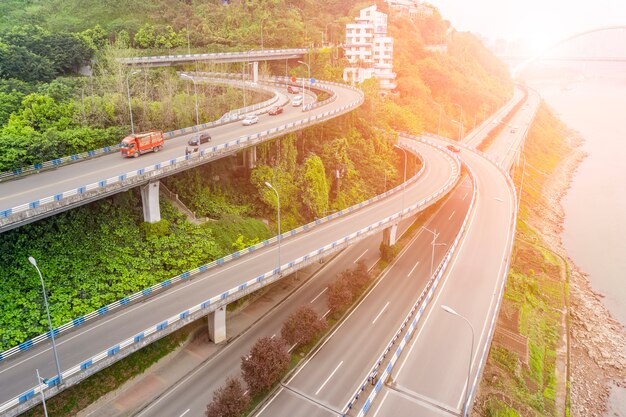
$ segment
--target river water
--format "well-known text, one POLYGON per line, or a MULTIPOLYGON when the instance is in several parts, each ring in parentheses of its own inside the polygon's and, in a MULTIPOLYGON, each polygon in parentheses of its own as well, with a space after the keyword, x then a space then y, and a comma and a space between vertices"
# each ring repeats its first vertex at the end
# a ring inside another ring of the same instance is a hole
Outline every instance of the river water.
MULTIPOLYGON (((617 320, 626 326, 626 78, 602 78, 578 77, 575 81, 531 83, 540 93, 547 104, 553 108, 559 118, 571 128, 579 132, 585 140, 583 148, 588 154, 575 174, 570 188, 562 202, 565 214, 564 229, 562 236, 564 246, 572 260, 584 271, 588 273, 592 288, 604 296, 603 302, 617 320)), ((626 389, 614 388, 611 396, 609 416, 626 416, 626 389)))

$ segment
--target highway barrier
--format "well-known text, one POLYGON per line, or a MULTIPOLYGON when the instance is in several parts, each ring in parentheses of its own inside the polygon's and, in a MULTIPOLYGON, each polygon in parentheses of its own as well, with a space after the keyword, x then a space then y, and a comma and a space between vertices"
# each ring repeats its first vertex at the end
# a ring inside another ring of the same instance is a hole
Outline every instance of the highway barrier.
POLYGON ((251 61, 257 60, 261 61, 264 58, 275 56, 294 55, 304 55, 309 51, 304 48, 295 48, 293 49, 283 49, 234 52, 209 53, 197 54, 169 55, 140 57, 118 58, 117 61, 124 64, 134 65, 139 64, 148 64, 161 61, 167 62, 176 61, 197 61, 211 59, 219 60, 232 59, 238 59, 242 58, 251 61))
MULTIPOLYGON (((272 98, 260 103, 226 113, 219 119, 215 121, 163 133, 166 140, 187 134, 196 132, 234 122, 240 120, 239 115, 258 110, 278 102, 279 96, 275 90, 259 84, 246 83, 247 88, 273 93, 272 98)), ((23 175, 50 169, 91 158, 119 151, 119 144, 109 146, 73 155, 62 157, 20 168, 10 171, 0 172, 0 181, 6 180, 23 175)), ((218 84, 241 86, 243 82, 234 80, 227 78, 214 78, 210 82, 218 84)))
MULTIPOLYGON (((391 340, 377 360, 365 379, 357 389, 343 411, 343 416, 347 415, 352 409, 368 386, 375 382, 375 386, 356 417, 362 417, 367 413, 376 396, 390 375, 395 364, 412 335, 420 319, 438 286, 441 279, 465 231, 473 210, 477 193, 474 178, 470 169, 470 175, 474 184, 471 201, 467 213, 454 241, 429 280, 426 286, 414 304, 391 340), (391 357, 382 370, 383 363, 391 352, 391 357), (391 351, 399 340, 400 342, 394 352, 391 351)), ((412 140, 416 140, 431 144, 443 150, 442 146, 411 135, 402 135, 400 136, 412 140)))
MULTIPOLYGON (((125 340, 62 372, 64 382, 81 373, 87 373, 100 362, 104 362, 129 349, 138 349, 146 338, 167 334, 173 328, 198 317, 198 314, 205 315, 261 287, 276 281, 284 274, 297 269, 299 265, 307 265, 312 260, 335 252, 401 220, 405 216, 425 208, 442 197, 456 185, 460 176, 460 162, 457 156, 450 153, 439 145, 434 145, 447 155, 454 168, 452 176, 445 186, 430 196, 380 221, 361 229, 274 269, 208 299, 203 302, 164 320, 125 340)), ((176 282, 187 280, 193 275, 205 271, 212 266, 222 265, 226 261, 238 258, 277 241, 278 236, 232 254, 206 265, 191 270, 104 307, 53 330, 55 335, 81 325, 114 309, 128 304, 136 300, 150 295, 154 292, 170 286, 176 282)), ((393 189, 366 201, 280 235, 281 240, 299 233, 375 202, 397 192, 404 190, 405 185, 401 184, 393 189)), ((17 397, 0 405, 0 414, 32 399, 43 389, 57 388, 58 378, 52 378, 40 387, 36 386, 17 397)), ((38 343, 49 338, 50 331, 3 353, 2 359, 29 348, 38 343)), ((402 145, 418 154, 416 148, 408 141, 402 145)), ((414 182, 423 172, 423 168, 407 182, 414 182)))
MULTIPOLYGON (((468 220, 473 207, 477 190, 475 186, 471 204, 461 229, 454 242, 435 274, 434 281, 428 284, 407 316, 404 322, 390 343, 391 346, 398 340, 400 333, 414 313, 417 305, 421 302, 422 304, 405 335, 391 358, 387 363, 372 391, 356 417, 362 417, 366 415, 378 393, 390 375, 393 368, 416 327, 418 321, 431 298, 460 239, 467 225, 468 220)), ((487 341, 484 346, 478 368, 473 381, 467 405, 472 403, 476 388, 485 363, 493 335, 511 260, 512 246, 514 239, 518 207, 514 198, 514 208, 510 223, 511 231, 506 267, 501 278, 502 283, 499 288, 497 305, 491 318, 487 341)), ((465 143, 454 143, 457 145, 481 155, 498 169, 507 181, 514 196, 516 195, 514 183, 507 171, 491 156, 465 143)), ((366 385, 382 364, 380 358, 367 378, 345 408, 344 417, 354 405, 358 399, 360 393, 364 391, 366 385)), ((429 138, 450 142, 449 139, 436 135, 427 133, 421 138, 412 137, 434 146, 442 146, 429 138)), ((391 349, 389 345, 381 357, 384 358, 391 349)), ((474 176, 468 166, 470 174, 474 176)))
MULTIPOLYGON (((294 122, 283 125, 252 135, 243 136, 225 143, 204 149, 197 153, 186 155, 123 174, 108 178, 34 201, 0 211, 0 227, 11 222, 7 218, 32 210, 42 213, 54 210, 60 201, 72 198, 67 204, 71 204, 76 200, 83 200, 88 192, 90 197, 95 194, 111 192, 111 189, 128 188, 141 184, 184 169, 219 158, 226 154, 231 154, 246 147, 313 125, 345 113, 361 105, 364 99, 363 93, 358 89, 338 83, 324 82, 329 89, 334 85, 341 86, 359 92, 359 96, 356 101, 338 108, 294 122), (48 205, 52 203, 57 203, 52 207, 48 205)), ((189 133, 191 129, 187 128, 176 131, 171 135, 189 133)), ((29 217, 26 213, 23 217, 29 217)))

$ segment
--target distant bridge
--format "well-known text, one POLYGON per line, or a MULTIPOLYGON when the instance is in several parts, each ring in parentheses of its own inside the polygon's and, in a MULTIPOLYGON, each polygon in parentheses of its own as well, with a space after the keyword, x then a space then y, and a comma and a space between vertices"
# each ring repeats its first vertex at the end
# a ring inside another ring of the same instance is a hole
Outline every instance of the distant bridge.
MULTIPOLYGON (((517 78, 522 71, 535 61, 540 60, 565 61, 606 62, 626 62, 626 57, 620 56, 582 56, 578 57, 574 56, 570 57, 564 56, 552 56, 547 54, 557 47, 574 39, 582 37, 593 33, 616 30, 622 30, 626 29, 626 25, 617 25, 597 28, 577 33, 561 40, 545 49, 539 53, 526 59, 514 67, 512 71, 513 78, 517 78)), ((514 60, 513 56, 510 61, 514 60)))
POLYGON ((195 54, 160 56, 155 56, 124 58, 118 58, 117 61, 123 64, 128 65, 148 67, 169 66, 184 63, 189 63, 201 61, 216 63, 253 62, 276 60, 297 59, 302 59, 307 52, 307 48, 299 49, 263 50, 254 51, 214 53, 195 54))

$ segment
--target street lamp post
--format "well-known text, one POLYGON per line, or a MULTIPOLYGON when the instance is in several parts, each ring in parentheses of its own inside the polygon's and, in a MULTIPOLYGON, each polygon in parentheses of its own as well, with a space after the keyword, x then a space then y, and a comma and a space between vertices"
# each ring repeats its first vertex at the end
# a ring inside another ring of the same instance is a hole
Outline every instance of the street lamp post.
POLYGON ((474 346, 474 329, 472 325, 468 319, 462 315, 458 313, 453 309, 445 305, 441 305, 441 308, 446 312, 450 314, 461 318, 467 323, 470 328, 471 332, 472 340, 470 352, 470 356, 468 368, 467 383, 463 412, 463 417, 467 417, 468 413, 470 394, 470 388, 471 370, 473 354, 474 346))
POLYGON ((129 78, 132 76, 142 71, 140 70, 136 70, 129 72, 126 78, 127 94, 129 109, 130 120, 131 128, 131 133, 134 134, 134 127, 132 109, 131 98, 130 93, 129 82, 129 78))
MULTIPOLYGON (((305 87, 304 78, 303 76, 302 85, 302 99, 303 101, 302 110, 305 111, 305 104, 304 106, 305 98, 305 87)), ((307 66, 307 71, 309 81, 310 79, 310 65, 306 63, 303 61, 297 61, 297 62, 307 66)))
POLYGON ((459 142, 461 139, 462 132, 463 126, 463 114, 464 114, 462 106, 456 103, 454 105, 460 108, 459 124, 459 142))
POLYGON ((42 379, 40 376, 39 371, 40 370, 36 369, 37 379, 37 385, 39 388, 42 401, 43 408, 44 414, 45 417, 48 417, 47 408, 46 406, 45 397, 42 386, 42 379))
POLYGON ((431 241, 432 251, 431 258, 430 275, 432 278, 434 266, 434 258, 435 246, 445 246, 446 244, 445 242, 437 243, 436 244, 436 240, 440 234, 435 231, 433 231, 429 229, 424 226, 421 227, 433 235, 433 240, 431 241))
POLYGON ((281 240, 281 231, 280 210, 280 199, 279 194, 275 188, 268 182, 265 182, 265 185, 269 188, 273 190, 276 195, 277 199, 277 211, 278 233, 277 237, 278 245, 278 268, 280 268, 281 264, 280 256, 281 240))
POLYGON ((58 380, 59 386, 62 382, 62 374, 60 369, 60 365, 58 357, 54 335, 49 310, 45 286, 43 278, 41 273, 37 265, 36 261, 33 257, 29 257, 28 259, 30 263, 34 266, 37 271, 41 281, 44 299, 46 310, 50 331, 50 336, 57 369, 58 380))
POLYGON ((450 121, 459 125, 458 138, 459 143, 461 140, 461 134, 463 125, 462 121, 452 120, 450 121))
POLYGON ((189 75, 185 74, 180 74, 181 79, 182 78, 186 78, 190 79, 193 84, 193 94, 196 100, 196 126, 200 126, 200 119, 198 116, 198 91, 196 88, 196 79, 189 75))
POLYGON ((183 73, 181 73, 181 78, 186 78, 190 79, 193 83, 194 87, 195 105, 196 122, 196 126, 199 126, 199 120, 198 103, 197 90, 196 83, 195 79, 187 74, 183 73))
POLYGON ((404 178, 403 183, 402 202, 402 213, 404 210, 404 198, 406 186, 406 178, 407 158, 407 154, 405 149, 397 145, 393 145, 404 152, 404 178))
POLYGON ((435 101, 432 102, 435 104, 439 107, 439 115, 438 122, 437 135, 440 136, 440 130, 442 114, 442 105, 438 103, 435 101))

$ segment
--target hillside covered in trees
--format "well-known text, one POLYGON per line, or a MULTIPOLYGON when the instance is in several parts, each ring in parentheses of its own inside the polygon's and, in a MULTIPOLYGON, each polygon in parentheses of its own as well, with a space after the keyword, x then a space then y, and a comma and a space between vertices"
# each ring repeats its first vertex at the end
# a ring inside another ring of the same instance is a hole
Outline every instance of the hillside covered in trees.
MULTIPOLYGON (((112 301, 275 233, 276 199, 263 182, 272 181, 281 196, 283 231, 365 200, 399 183, 404 156, 394 150, 395 131, 437 132, 441 112, 441 134, 456 138, 459 117, 468 130, 505 102, 513 92, 505 67, 491 56, 472 35, 455 32, 436 10, 432 16, 411 19, 391 12, 379 1, 379 8, 390 13, 389 32, 395 38, 394 70, 398 75, 396 93, 380 97, 375 79, 362 84, 367 100, 357 111, 259 147, 257 168, 247 172, 239 168, 239 159, 226 159, 164 180, 198 214, 217 221, 195 226, 163 201, 163 221, 153 226, 142 223, 139 194, 134 190, 0 235, 0 349, 12 346, 46 330, 37 278, 25 257, 36 256, 48 284, 53 325, 59 325, 112 301), (446 53, 428 51, 426 46, 434 42, 446 42, 446 53), (260 221, 269 220, 270 228, 260 221)), ((370 2, 331 0, 231 0, 227 6, 220 0, 177 1, 77 0, 6 0, 0 7, 0 171, 115 143, 129 131, 126 83, 128 79, 137 129, 174 129, 193 125, 194 89, 175 75, 175 70, 196 70, 196 66, 147 70, 130 77, 128 70, 115 63, 114 57, 144 54, 187 52, 188 44, 191 51, 242 50, 253 48, 311 47, 311 73, 315 78, 340 81, 345 62, 341 48, 330 44, 343 42, 345 24, 370 2), (7 73, 4 61, 19 53, 40 73, 17 67, 7 73), (76 67, 90 62, 94 76, 77 76, 76 67), (67 43, 66 56, 50 54, 50 48, 67 43)), ((201 122, 215 119, 228 110, 242 106, 241 91, 199 84, 201 122)), ((303 65, 278 63, 261 67, 266 73, 304 75, 303 65)), ((240 66, 215 67, 198 64, 200 70, 241 71, 240 66)))

